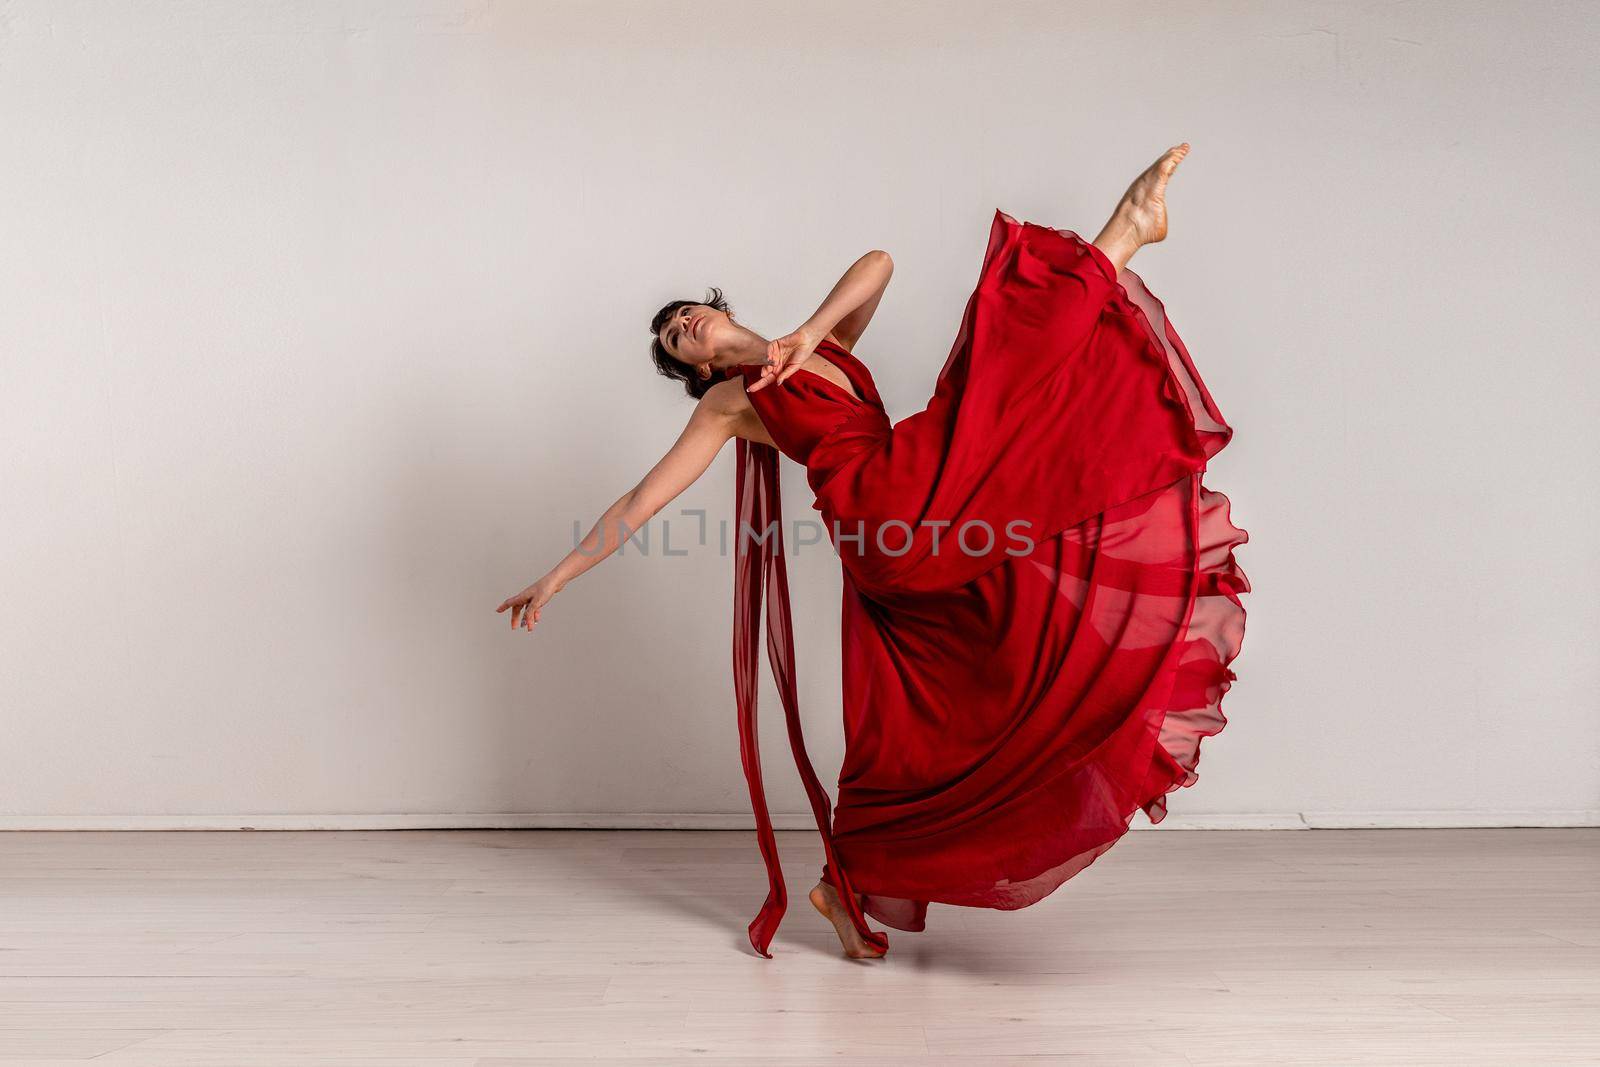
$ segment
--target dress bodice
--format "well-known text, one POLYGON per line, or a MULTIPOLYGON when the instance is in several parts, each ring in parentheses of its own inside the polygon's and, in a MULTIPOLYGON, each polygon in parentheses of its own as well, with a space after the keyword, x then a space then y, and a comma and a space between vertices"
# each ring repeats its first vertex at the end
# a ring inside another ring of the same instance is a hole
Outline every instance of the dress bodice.
MULTIPOLYGON (((808 480, 814 491, 845 462, 888 436, 891 425, 869 371, 850 351, 826 338, 817 345, 816 352, 842 371, 859 395, 855 395, 822 374, 803 367, 781 385, 773 384, 747 395, 778 450, 807 469, 808 480)), ((729 368, 729 375, 740 374, 748 385, 759 379, 762 368, 758 364, 729 368)))

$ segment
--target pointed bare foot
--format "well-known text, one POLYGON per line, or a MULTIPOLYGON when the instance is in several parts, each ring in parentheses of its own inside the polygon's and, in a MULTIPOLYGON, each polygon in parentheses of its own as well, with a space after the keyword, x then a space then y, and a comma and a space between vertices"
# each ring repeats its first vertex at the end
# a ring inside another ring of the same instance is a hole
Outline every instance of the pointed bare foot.
POLYGON ((1115 212, 1131 226, 1134 236, 1141 245, 1159 242, 1167 236, 1168 228, 1165 195, 1166 185, 1177 166, 1190 150, 1189 143, 1185 142, 1171 148, 1136 178, 1125 193, 1115 212))
POLYGON ((1094 243, 1119 272, 1138 248, 1165 239, 1168 231, 1165 192, 1167 183, 1178 164, 1189 152, 1189 144, 1184 142, 1169 149, 1131 183, 1094 243))
POLYGON ((856 929, 845 906, 834 887, 828 883, 820 881, 810 892, 809 898, 814 907, 833 924, 842 943, 846 957, 855 959, 878 958, 885 952, 867 943, 856 929))

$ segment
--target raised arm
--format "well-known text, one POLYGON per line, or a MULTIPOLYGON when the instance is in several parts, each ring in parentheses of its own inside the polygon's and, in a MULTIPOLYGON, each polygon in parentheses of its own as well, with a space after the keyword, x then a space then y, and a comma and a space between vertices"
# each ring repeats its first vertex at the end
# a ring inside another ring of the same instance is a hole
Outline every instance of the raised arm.
POLYGON ((855 261, 835 285, 816 311, 796 330, 769 343, 768 364, 750 388, 752 392, 786 381, 796 373, 822 340, 830 336, 844 348, 852 350, 878 306, 893 272, 893 262, 887 252, 874 248, 855 261))
POLYGON ((861 257, 850 267, 806 325, 822 337, 831 333, 840 346, 852 350, 874 315, 893 273, 893 262, 888 252, 875 248, 861 257))
POLYGON ((676 443, 636 486, 625 493, 608 508, 578 546, 543 577, 500 604, 496 612, 510 611, 512 627, 530 629, 538 622, 543 606, 569 582, 609 556, 630 536, 704 473, 724 444, 740 427, 744 385, 734 378, 712 387, 700 400, 676 443))

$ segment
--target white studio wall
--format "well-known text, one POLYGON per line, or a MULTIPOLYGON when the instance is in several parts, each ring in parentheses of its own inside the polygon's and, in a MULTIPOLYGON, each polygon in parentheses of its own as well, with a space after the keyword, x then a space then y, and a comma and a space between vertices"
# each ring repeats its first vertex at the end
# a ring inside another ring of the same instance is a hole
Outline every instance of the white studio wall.
MULTIPOLYGON (((1131 264, 1161 297, 1237 436, 1207 479, 1232 497, 1254 593, 1225 733, 1207 743, 1198 785, 1174 798, 1170 826, 1597 824, 1600 817, 1600 396, 1590 160, 1600 154, 1588 4, 1039 4, 304 2, 220 4, 0 3, 0 537, 0 826, 749 825, 729 680, 732 562, 711 546, 669 556, 632 550, 569 585, 528 636, 492 608, 545 570, 676 439, 691 403, 649 366, 647 322, 662 303, 722 286, 740 318, 768 337, 796 327, 861 252, 889 249, 897 273, 858 348, 897 419, 925 403, 976 279, 992 211, 1093 234, 1131 177, 1172 142, 1195 146, 1172 188, 1172 236, 1131 264)), ((813 757, 826 782, 839 761, 838 561, 819 545, 792 558, 802 690, 813 757)), ((675 537, 730 516, 731 453, 665 513, 675 537)), ((770 686, 764 710, 772 810, 805 813, 770 686)), ((787 515, 813 517, 801 471, 788 467, 787 515)))

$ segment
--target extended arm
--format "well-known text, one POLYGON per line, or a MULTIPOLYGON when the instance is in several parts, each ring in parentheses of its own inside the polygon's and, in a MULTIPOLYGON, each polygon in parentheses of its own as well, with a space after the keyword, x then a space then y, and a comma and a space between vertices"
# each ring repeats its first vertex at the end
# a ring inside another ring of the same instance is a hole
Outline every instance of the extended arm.
POLYGON ((737 426, 737 408, 733 391, 743 392, 743 383, 734 379, 713 387, 698 403, 688 423, 673 446, 637 485, 621 496, 603 514, 579 545, 542 578, 499 605, 497 612, 511 611, 513 629, 520 624, 531 630, 545 603, 573 579, 612 554, 630 536, 704 473, 737 426))

